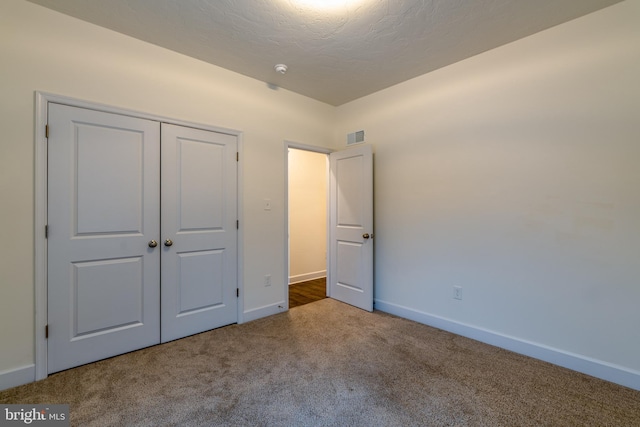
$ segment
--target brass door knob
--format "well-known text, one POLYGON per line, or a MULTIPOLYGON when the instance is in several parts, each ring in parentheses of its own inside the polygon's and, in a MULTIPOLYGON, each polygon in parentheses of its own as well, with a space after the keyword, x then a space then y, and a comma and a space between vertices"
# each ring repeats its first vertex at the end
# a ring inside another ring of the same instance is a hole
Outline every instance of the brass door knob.
POLYGON ((166 239, 164 243, 164 245, 168 247, 173 245, 173 241, 170 239, 166 239))
POLYGON ((148 244, 148 246, 151 248, 153 248, 157 247, 158 243, 157 241, 153 240, 151 240, 148 244))
POLYGON ((366 233, 361 236, 365 239, 369 239, 370 237, 371 236, 367 233, 366 233))

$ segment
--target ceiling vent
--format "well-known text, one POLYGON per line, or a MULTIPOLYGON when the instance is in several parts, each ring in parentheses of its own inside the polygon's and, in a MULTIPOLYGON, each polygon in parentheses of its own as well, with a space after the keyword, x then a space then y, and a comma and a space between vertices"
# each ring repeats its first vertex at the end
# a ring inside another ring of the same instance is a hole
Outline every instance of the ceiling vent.
POLYGON ((364 130, 360 130, 352 133, 347 134, 347 145, 351 145, 363 143, 365 142, 365 137, 364 130))

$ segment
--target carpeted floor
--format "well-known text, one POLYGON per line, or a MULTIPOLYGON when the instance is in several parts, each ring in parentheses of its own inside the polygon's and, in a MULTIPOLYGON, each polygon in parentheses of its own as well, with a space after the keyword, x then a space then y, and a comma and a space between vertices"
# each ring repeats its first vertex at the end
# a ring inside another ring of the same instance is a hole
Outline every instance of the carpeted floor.
POLYGON ((245 324, 226 327, 52 375, 45 380, 0 392, 0 403, 70 403, 72 425, 95 426, 486 426, 640 426, 640 392, 632 390, 380 312, 368 313, 331 299, 324 299, 280 314, 245 324))

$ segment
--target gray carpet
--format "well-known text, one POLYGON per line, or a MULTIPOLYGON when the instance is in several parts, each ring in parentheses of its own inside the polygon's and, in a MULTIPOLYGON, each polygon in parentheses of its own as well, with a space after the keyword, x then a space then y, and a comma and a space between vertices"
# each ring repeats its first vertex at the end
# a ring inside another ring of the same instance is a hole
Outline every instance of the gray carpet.
POLYGON ((264 426, 640 426, 640 392, 629 389, 380 312, 368 313, 330 299, 324 299, 280 314, 241 325, 234 325, 55 374, 45 380, 0 392, 0 403, 70 403, 72 425, 93 426, 197 426, 201 425, 264 426))

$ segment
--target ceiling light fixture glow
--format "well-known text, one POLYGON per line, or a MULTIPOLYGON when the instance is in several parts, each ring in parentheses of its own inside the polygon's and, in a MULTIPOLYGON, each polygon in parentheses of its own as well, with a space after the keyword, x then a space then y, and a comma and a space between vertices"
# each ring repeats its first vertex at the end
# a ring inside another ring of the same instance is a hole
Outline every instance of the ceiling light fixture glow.
POLYGON ((292 4, 296 5, 300 7, 309 8, 319 10, 334 10, 351 6, 358 3, 363 0, 290 0, 292 4))

